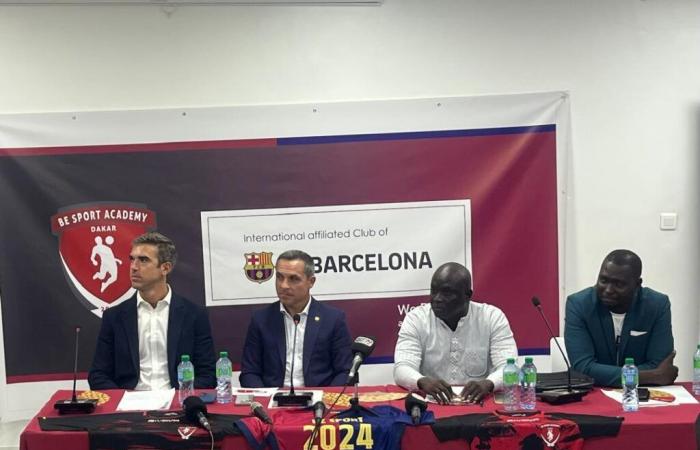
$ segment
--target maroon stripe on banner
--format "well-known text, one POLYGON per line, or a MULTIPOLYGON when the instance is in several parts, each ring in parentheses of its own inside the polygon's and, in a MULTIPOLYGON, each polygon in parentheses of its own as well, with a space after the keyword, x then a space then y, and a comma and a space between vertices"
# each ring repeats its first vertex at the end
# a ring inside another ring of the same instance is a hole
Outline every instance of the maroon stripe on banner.
POLYGON ((123 144, 76 146, 42 147, 10 148, 0 148, 0 156, 32 156, 97 153, 123 153, 146 152, 161 152, 187 150, 204 150, 250 148, 268 148, 277 146, 277 138, 268 138, 266 139, 254 139, 232 140, 151 143, 123 144))
MULTIPOLYGON (((53 373, 51 374, 37 374, 27 375, 7 376, 7 384, 31 382, 48 381, 73 380, 73 373, 53 373)), ((78 372, 77 378, 81 380, 87 379, 88 372, 78 372)))

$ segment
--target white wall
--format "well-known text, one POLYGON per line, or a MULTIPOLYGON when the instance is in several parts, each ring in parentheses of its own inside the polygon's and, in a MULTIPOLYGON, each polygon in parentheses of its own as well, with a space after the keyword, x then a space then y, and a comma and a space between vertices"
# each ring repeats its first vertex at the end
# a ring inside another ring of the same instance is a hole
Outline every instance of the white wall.
MULTIPOLYGON (((694 287, 698 266, 698 155, 700 137, 700 3, 693 0, 524 0, 387 0, 381 7, 237 6, 180 7, 166 12, 156 6, 0 6, 0 113, 157 108, 471 95, 475 94, 567 90, 571 93, 573 138, 566 245, 566 284, 568 293, 593 283, 602 257, 612 248, 633 248, 644 259, 644 283, 670 295, 681 379, 688 380, 693 349, 698 340, 700 308, 694 287), (678 212, 678 231, 659 232, 659 212, 678 212)), ((17 410, 18 392, 31 390, 14 385, 4 390, 0 383, 0 410, 17 410)), ((30 388, 52 391, 52 385, 30 388)))

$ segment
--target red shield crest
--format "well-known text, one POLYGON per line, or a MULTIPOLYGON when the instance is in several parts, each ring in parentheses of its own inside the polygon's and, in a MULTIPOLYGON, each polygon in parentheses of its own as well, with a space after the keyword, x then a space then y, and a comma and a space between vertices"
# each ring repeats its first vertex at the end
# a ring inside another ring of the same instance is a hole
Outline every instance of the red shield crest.
POLYGON ((556 424, 546 424, 538 426, 539 432, 541 438, 548 447, 554 447, 558 441, 561 435, 561 429, 560 425, 556 424))
POLYGON ((244 269, 246 276, 249 280, 260 284, 270 279, 273 275, 275 266, 272 261, 273 252, 264 252, 256 253, 244 253, 245 262, 244 269))
POLYGON ((155 213, 140 204, 107 202, 75 205, 63 208, 50 218, 53 235, 58 236, 59 244, 58 248, 63 270, 69 285, 76 296, 86 307, 100 318, 105 308, 113 306, 127 299, 133 295, 129 274, 129 257, 132 239, 156 227, 155 213))
POLYGON ((186 426, 182 427, 178 427, 178 432, 183 440, 186 440, 196 431, 196 427, 186 426))

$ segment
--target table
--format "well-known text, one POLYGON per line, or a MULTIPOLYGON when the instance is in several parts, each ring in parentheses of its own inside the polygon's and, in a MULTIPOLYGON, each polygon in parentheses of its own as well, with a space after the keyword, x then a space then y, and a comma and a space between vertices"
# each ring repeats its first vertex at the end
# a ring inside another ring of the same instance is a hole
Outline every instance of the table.
MULTIPOLYGON (((696 404, 651 408, 641 408, 638 412, 630 413, 623 412, 620 404, 611 399, 596 389, 587 395, 582 402, 565 405, 553 406, 538 402, 538 408, 544 412, 562 412, 572 414, 589 414, 624 417, 624 421, 617 438, 593 438, 585 441, 584 450, 615 449, 656 450, 683 450, 700 449, 700 405, 696 404)), ((44 432, 39 428, 38 417, 54 417, 58 415, 52 406, 56 400, 70 398, 70 391, 63 390, 55 393, 34 418, 28 424, 20 437, 20 450, 72 449, 80 450, 89 449, 87 432, 66 432, 62 431, 44 432)), ((431 448, 442 450, 454 450, 467 448, 464 441, 439 442, 428 426, 410 427, 405 430, 402 440, 402 450, 409 450, 431 448)), ((477 405, 461 406, 448 406, 430 405, 429 409, 433 412, 436 418, 465 414, 491 412, 499 407, 490 396, 482 407, 477 405)), ((95 414, 114 412, 123 394, 120 390, 103 391, 110 396, 109 402, 97 407, 95 414)), ((243 406, 213 404, 208 406, 209 412, 248 415, 250 408, 243 406)), ((250 448, 242 436, 228 436, 223 442, 221 448, 225 450, 250 448)), ((404 392, 401 388, 391 385, 362 387, 360 392, 404 392)), ((404 400, 395 400, 384 403, 403 409, 404 400)), ((171 409, 179 409, 175 398, 171 409)), ((266 405, 267 398, 255 399, 266 405)), ((276 433, 284 433, 284 428, 277 427, 276 433)), ((338 392, 338 388, 325 389, 338 392)), ((364 404, 372 407, 373 402, 364 404)), ((196 433, 205 433, 201 429, 196 433)), ((689 384, 684 384, 689 390, 689 384)))

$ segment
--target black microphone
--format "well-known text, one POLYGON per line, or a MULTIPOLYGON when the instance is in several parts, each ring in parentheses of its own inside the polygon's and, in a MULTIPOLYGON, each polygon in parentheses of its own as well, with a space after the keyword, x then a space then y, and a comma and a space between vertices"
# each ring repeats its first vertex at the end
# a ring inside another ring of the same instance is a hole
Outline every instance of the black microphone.
POLYGON ((326 409, 326 408, 325 404, 321 401, 317 401, 313 406, 314 420, 315 425, 319 425, 321 422, 325 413, 326 409))
POLYGON ((351 384, 356 375, 358 370, 365 358, 371 354, 375 347, 375 337, 358 336, 353 343, 350 350, 354 353, 354 355, 346 384, 351 384))
POLYGON ((265 423, 270 424, 274 423, 272 421, 263 407, 259 402, 250 402, 251 413, 256 417, 265 423))
POLYGON ((206 406, 201 398, 197 396, 188 396, 183 402, 183 407, 185 415, 188 421, 195 424, 199 423, 202 427, 211 432, 211 426, 206 417, 207 411, 206 406))
POLYGON ((292 318, 294 322, 293 349, 291 360, 290 375, 290 390, 288 393, 284 392, 279 392, 275 394, 273 398, 277 402, 277 406, 300 406, 307 407, 311 402, 313 394, 310 392, 295 392, 294 385, 294 369, 297 334, 298 325, 301 319, 300 314, 295 314, 292 318))
POLYGON ((414 425, 419 424, 423 414, 427 409, 427 403, 424 398, 414 393, 411 393, 406 397, 405 404, 406 413, 411 415, 414 425))
POLYGON ((54 408, 58 410, 59 414, 69 414, 80 413, 84 414, 91 413, 95 410, 97 403, 97 399, 84 399, 78 400, 76 394, 77 370, 79 343, 79 335, 81 327, 76 325, 75 332, 74 361, 74 374, 72 394, 71 400, 59 400, 54 404, 54 408))
POLYGON ((562 356, 567 367, 567 390, 552 390, 540 393, 540 398, 541 400, 551 404, 561 404, 581 401, 586 392, 584 391, 572 389, 571 376, 571 366, 564 352, 555 336, 549 323, 542 309, 541 302, 537 296, 533 296, 531 300, 532 304, 539 312, 545 323, 551 339, 553 339, 562 356))
POLYGON ((294 373, 295 351, 297 339, 297 331, 300 320, 301 319, 299 314, 294 314, 293 318, 294 326, 293 348, 291 364, 290 373, 290 389, 289 396, 295 396, 294 387, 294 373))

